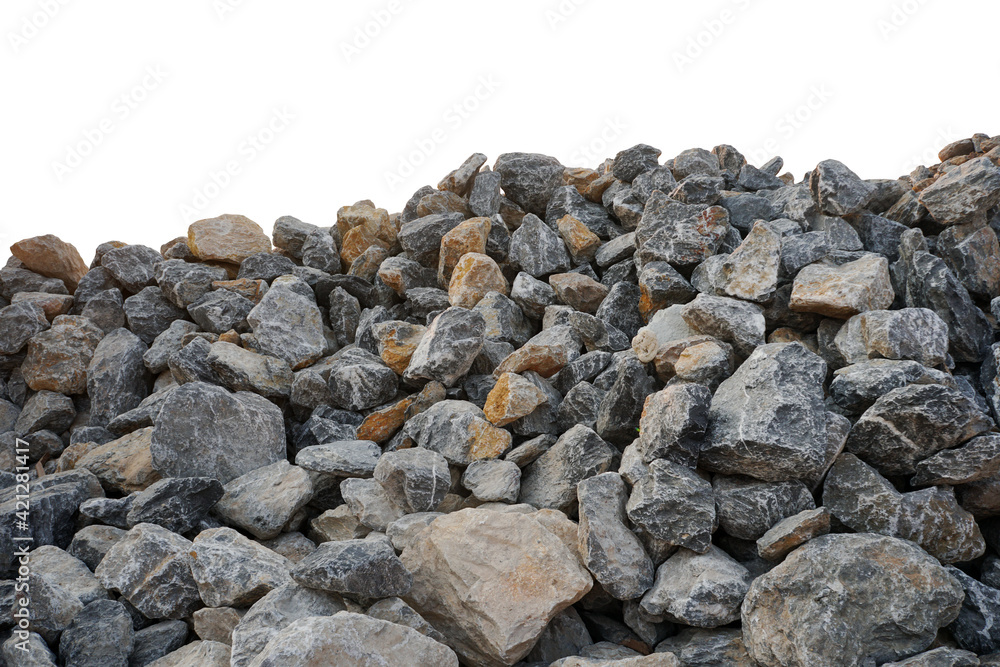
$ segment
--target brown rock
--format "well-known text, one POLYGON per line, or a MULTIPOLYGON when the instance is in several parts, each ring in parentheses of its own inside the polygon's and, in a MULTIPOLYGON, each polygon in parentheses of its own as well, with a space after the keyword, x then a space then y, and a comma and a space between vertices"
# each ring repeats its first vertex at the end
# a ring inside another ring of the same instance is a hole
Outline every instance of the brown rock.
POLYGON ((64 295, 52 294, 44 292, 19 292, 13 296, 10 303, 30 302, 34 303, 43 309, 47 319, 51 322, 56 316, 68 313, 74 302, 74 298, 69 295, 64 295))
POLYGON ((75 468, 88 470, 98 477, 105 489, 125 494, 141 491, 160 479, 160 475, 153 469, 150 448, 153 427, 148 427, 128 434, 120 438, 90 450, 76 462, 75 468))
POLYGON ((452 192, 444 191, 436 191, 425 195, 419 202, 417 208, 417 216, 420 217, 437 214, 444 214, 456 212, 468 217, 471 213, 466 200, 460 196, 452 192))
POLYGON ((267 291, 268 287, 267 283, 260 279, 249 279, 245 278, 225 281, 215 281, 211 284, 213 289, 223 289, 244 297, 251 301, 256 305, 267 291))
POLYGON ((794 281, 790 302, 791 311, 812 312, 834 318, 845 319, 869 310, 879 310, 889 308, 895 298, 888 271, 888 262, 885 257, 872 254, 840 266, 818 263, 808 265, 799 272, 794 281))
POLYGON ((484 254, 474 253, 467 253, 460 260, 454 270, 449 286, 449 301, 451 305, 468 309, 472 309, 490 292, 498 292, 506 296, 509 292, 509 286, 500 268, 492 258, 484 254))
POLYGON ((476 217, 463 222, 448 232, 442 238, 438 266, 438 281, 442 287, 449 284, 453 271, 463 256, 469 253, 485 254, 487 240, 491 226, 490 218, 483 217, 476 217))
POLYGON ((549 281, 550 286, 554 289, 558 298, 564 303, 579 311, 589 313, 595 313, 609 292, 609 288, 586 275, 579 273, 564 273, 550 276, 549 281))
POLYGON ((588 186, 600 178, 600 173, 593 169, 587 168, 568 168, 564 169, 563 178, 563 185, 574 186, 581 195, 585 195, 588 186))
POLYGON ((88 267, 75 247, 50 234, 30 238, 19 241, 10 247, 11 253, 24 264, 25 268, 45 276, 62 280, 70 292, 74 292, 79 282, 88 271, 88 267))
POLYGON ((371 247, 380 247, 387 250, 392 245, 378 237, 378 231, 368 224, 364 224, 350 229, 345 235, 342 242, 341 257, 343 265, 349 267, 371 247))
POLYGON ((370 413, 358 428, 356 437, 361 440, 369 440, 380 444, 389 440, 402 426, 406 420, 425 410, 434 404, 445 399, 446 394, 444 386, 439 382, 431 381, 417 394, 409 396, 393 404, 370 413))
POLYGON ((783 520, 776 524, 757 540, 757 547, 759 555, 763 558, 770 561, 778 561, 794 549, 811 539, 826 534, 830 532, 830 513, 825 507, 815 509, 805 510, 783 520))
POLYGON ((81 394, 86 392, 87 370, 96 348, 105 333, 88 318, 80 316, 60 315, 54 319, 51 329, 33 336, 28 342, 27 355, 20 369, 28 387, 36 391, 45 389, 65 394, 81 394))
POLYGON ((488 667, 502 667, 514 664, 529 652, 552 618, 585 595, 593 586, 590 574, 580 566, 577 556, 530 514, 506 513, 482 509, 465 509, 439 518, 418 535, 413 545, 404 550, 400 558, 413 575, 413 585, 405 600, 447 638, 448 642, 467 664, 488 667))
POLYGON ((579 220, 570 215, 566 215, 557 222, 557 228, 567 247, 574 262, 578 264, 592 261, 601 243, 600 238, 589 229, 579 220))
POLYGON ((353 205, 340 208, 337 213, 337 226, 341 239, 346 239, 350 230, 359 227, 366 227, 372 235, 387 244, 383 247, 390 247, 395 243, 396 231, 389 214, 385 209, 377 208, 370 202, 357 202, 353 205))
POLYGON ((549 401, 547 397, 536 385, 517 374, 508 372, 501 375, 493 389, 488 394, 484 409, 485 416, 496 426, 502 427, 532 413, 540 405, 549 401))
POLYGON ((382 262, 390 256, 389 251, 377 243, 370 246, 356 258, 350 266, 347 272, 348 275, 359 277, 370 283, 376 275, 382 262))
POLYGON ((425 326, 401 321, 388 321, 378 323, 372 327, 372 333, 377 341, 379 353, 383 361, 398 375, 402 375, 409 364, 413 353, 419 344, 427 329, 425 326))
POLYGON ((270 239, 259 225, 243 215, 225 214, 215 218, 201 220, 191 224, 188 230, 188 245, 195 256, 202 260, 211 260, 235 264, 239 264, 249 256, 262 252, 271 252, 272 248, 270 239))

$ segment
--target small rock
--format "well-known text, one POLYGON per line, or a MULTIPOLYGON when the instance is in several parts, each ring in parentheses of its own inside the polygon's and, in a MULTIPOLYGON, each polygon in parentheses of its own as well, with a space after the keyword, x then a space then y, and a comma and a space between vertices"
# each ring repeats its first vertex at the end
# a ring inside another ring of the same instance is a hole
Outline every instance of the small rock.
POLYGON ((498 379, 496 384, 489 394, 484 409, 486 417, 496 426, 504 426, 530 414, 540 405, 548 401, 547 396, 531 382, 514 373, 503 373, 498 379))
POLYGON ((85 606, 72 623, 62 634, 59 641, 59 650, 60 658, 65 664, 78 665, 82 667, 128 667, 130 655, 134 647, 134 634, 131 617, 120 602, 109 600, 98 600, 85 606))
POLYGON ((726 297, 717 297, 700 294, 695 300, 682 307, 680 314, 684 321, 699 333, 714 337, 731 344, 740 356, 747 357, 758 347, 764 344, 765 320, 762 311, 758 306, 726 297))
POLYGON ((526 211, 539 216, 544 216, 547 204, 554 190, 561 185, 564 169, 557 159, 539 154, 521 153, 506 153, 498 156, 493 170, 501 176, 501 186, 506 196, 526 211))
POLYGON ((251 540, 232 529, 223 527, 202 531, 192 542, 190 567, 201 598, 209 607, 232 606, 243 607, 250 606, 269 592, 289 582, 289 571, 291 564, 287 559, 251 540))
POLYGON ((20 302, 12 304, 0 309, 0 354, 7 355, 12 355, 20 352, 31 338, 49 328, 49 321, 43 308, 35 302, 20 302))
POLYGON ((231 343, 220 341, 211 344, 211 349, 206 359, 209 365, 219 376, 227 388, 234 392, 247 391, 271 398, 289 396, 294 378, 291 368, 285 360, 270 356, 254 353, 231 343))
POLYGON ((375 442, 363 440, 349 440, 332 442, 303 448, 296 454, 295 463, 303 469, 319 473, 341 477, 367 477, 373 474, 382 452, 375 442))
POLYGON ((419 379, 439 381, 447 387, 453 386, 468 372, 483 346, 486 326, 485 321, 480 313, 462 308, 453 307, 447 309, 433 320, 421 341, 412 355, 404 376, 409 379, 419 379))
POLYGON ((919 201, 937 222, 944 225, 958 224, 972 219, 976 214, 988 211, 1000 201, 1000 168, 986 156, 969 161, 944 174, 932 184, 920 192, 919 201))
POLYGON ((387 495, 396 505, 407 508, 411 512, 425 512, 433 510, 443 501, 451 486, 451 477, 448 470, 448 462, 440 453, 421 447, 416 447, 383 454, 374 469, 374 477, 382 487, 387 495))
POLYGON ((555 509, 568 512, 575 506, 577 499, 576 486, 580 481, 608 471, 616 451, 592 430, 582 425, 576 425, 561 435, 552 446, 533 462, 523 469, 519 501, 541 509, 555 509))
POLYGON ((570 256, 560 235, 547 225, 538 216, 528 214, 524 219, 520 227, 512 234, 509 253, 509 260, 522 271, 536 278, 551 274, 566 272, 570 267, 570 256))
POLYGON ((830 533, 830 512, 826 508, 820 507, 803 511, 783 519, 774 525, 756 541, 758 552, 761 557, 770 561, 779 561, 789 553, 809 540, 830 533))
POLYGON ((449 295, 449 301, 452 306, 472 309, 489 293, 494 292, 507 295, 509 291, 507 282, 500 268, 492 258, 484 254, 471 252, 463 255, 455 267, 451 277, 448 289, 449 295))
POLYGON ((749 571, 718 547, 710 546, 709 550, 703 554, 682 548, 658 568, 655 583, 642 599, 641 609, 652 616, 662 616, 671 621, 697 627, 712 628, 730 623, 740 618, 740 607, 753 579, 749 571))
POLYGON ((481 459, 495 458, 503 454, 511 446, 511 436, 509 432, 496 427, 487 420, 483 411, 474 405, 465 401, 443 400, 408 420, 402 430, 420 446, 440 453, 451 463, 458 465, 467 465, 473 461, 481 459))
POLYGON ((781 520, 803 511, 814 509, 815 503, 809 489, 800 481, 780 482, 764 482, 747 477, 715 475, 712 484, 716 500, 716 510, 721 527, 732 537, 755 541, 781 520))
POLYGON ((312 290, 304 283, 294 277, 283 277, 275 280, 270 289, 247 316, 247 320, 254 333, 257 345, 261 352, 286 360, 295 371, 309 365, 321 357, 326 347, 321 314, 312 295, 312 290))
POLYGON ((521 470, 515 463, 503 460, 481 460, 470 463, 463 474, 461 481, 463 486, 477 499, 483 502, 498 502, 513 503, 517 502, 520 486, 521 470))
POLYGON ((835 160, 827 160, 820 163, 810 175, 809 186, 823 211, 833 216, 846 216, 857 212, 866 207, 875 195, 876 188, 860 178, 842 163, 835 160))
POLYGON ((381 598, 405 595, 410 589, 413 578, 397 557, 388 540, 383 539, 360 539, 324 543, 294 567, 291 573, 293 579, 302 586, 364 598, 381 598))
POLYGON ((291 465, 283 459, 272 464, 258 468, 228 482, 224 488, 224 493, 215 505, 213 511, 230 524, 245 530, 257 538, 262 540, 276 538, 293 517, 313 497, 313 484, 305 468, 291 465))
POLYGON ((700 444, 708 425, 708 416, 711 403, 711 394, 707 388, 693 384, 681 384, 668 387, 647 397, 644 404, 639 427, 639 451, 645 464, 657 459, 663 459, 692 468, 697 466, 700 444))

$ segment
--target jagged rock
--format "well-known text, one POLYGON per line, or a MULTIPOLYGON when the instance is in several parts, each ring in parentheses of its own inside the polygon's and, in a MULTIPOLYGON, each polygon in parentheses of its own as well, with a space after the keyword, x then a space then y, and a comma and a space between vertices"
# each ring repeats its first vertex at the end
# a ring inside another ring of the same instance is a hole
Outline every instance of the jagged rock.
POLYGON ((290 561, 230 528, 225 527, 204 530, 192 542, 190 568, 201 598, 209 607, 232 606, 245 607, 251 605, 269 592, 289 582, 290 561))
POLYGON ((292 465, 283 459, 272 464, 258 468, 230 481, 225 485, 223 494, 213 508, 214 512, 229 523, 247 531, 260 540, 276 538, 296 513, 312 499, 314 488, 310 477, 304 468, 292 465))
POLYGON ((120 493, 127 494, 143 490, 160 479, 160 474, 154 467, 152 452, 152 428, 148 427, 127 434, 117 439, 94 448, 89 451, 77 461, 75 467, 93 473, 104 487, 120 493))
POLYGON ((143 361, 148 347, 136 336, 124 328, 114 330, 102 339, 95 349, 87 371, 87 393, 91 401, 90 426, 106 426, 113 418, 138 406, 148 393, 150 378, 143 361))
POLYGON ((889 276, 887 259, 870 253, 857 260, 837 266, 821 263, 812 264, 802 269, 795 278, 790 303, 791 310, 801 312, 812 312, 831 317, 845 319, 862 312, 888 308, 893 302, 894 294, 889 276))
MULTIPOLYGON (((740 356, 747 357, 759 346, 764 345, 765 321, 762 311, 758 306, 726 297, 716 297, 703 294, 699 294, 695 300, 682 307, 678 312, 686 324, 696 332, 711 336, 731 344, 740 356)), ((676 336, 681 339, 686 336, 676 336)))
POLYGON ((142 339, 144 343, 151 344, 158 336, 169 328, 173 322, 186 316, 186 311, 178 307, 166 298, 161 289, 155 286, 149 286, 124 300, 123 307, 128 328, 142 339))
POLYGON ((232 607, 222 607, 216 608, 208 607, 194 612, 192 619, 194 632, 203 640, 216 642, 231 645, 231 636, 233 628, 238 624, 242 614, 232 607))
POLYGON ((486 331, 486 322, 478 312, 452 306, 434 318, 413 354, 404 375, 407 379, 439 381, 447 387, 452 386, 469 371, 476 357, 482 349, 486 331))
POLYGON ((230 647, 220 642, 199 640, 183 646, 149 664, 149 667, 225 667, 229 664, 231 655, 230 647))
POLYGON ((939 628, 951 622, 959 613, 963 595, 959 582, 935 560, 914 545, 894 538, 862 534, 858 535, 827 535, 810 541, 791 554, 783 563, 754 580, 742 606, 743 634, 751 657, 764 664, 808 665, 820 661, 840 665, 861 665, 865 660, 886 661, 903 657, 930 646, 939 628), (909 609, 904 619, 897 614, 900 608, 909 609))
POLYGON ((641 608, 650 615, 664 617, 671 621, 697 627, 712 628, 727 624, 739 619, 741 605, 753 578, 748 570, 719 548, 712 545, 703 555, 683 548, 664 562, 657 570, 655 583, 642 599, 641 608))
POLYGON ((237 264, 258 252, 271 252, 271 241, 258 225, 244 216, 227 214, 214 218, 201 220, 191 224, 188 230, 187 244, 197 258, 203 260, 212 260, 237 264))
POLYGON ((208 512, 223 495, 224 491, 222 485, 215 479, 193 477, 163 479, 154 483, 138 494, 133 502, 126 518, 129 528, 141 523, 157 524, 173 532, 180 534, 190 531, 206 516, 208 512))
POLYGON ((22 436, 42 430, 49 430, 57 433, 61 433, 69 428, 77 414, 72 399, 60 393, 46 390, 41 390, 34 394, 25 402, 16 419, 13 430, 22 436))
POLYGON ((402 552, 401 561, 413 573, 413 585, 405 600, 448 639, 449 643, 464 660, 482 664, 513 664, 527 654, 552 618, 585 595, 592 587, 592 579, 563 542, 529 514, 502 513, 484 509, 466 509, 439 518, 421 533, 414 544, 402 552))
POLYGON ((104 332, 88 319, 80 316, 60 315, 53 320, 52 327, 31 337, 27 345, 27 354, 21 366, 21 373, 28 386, 35 391, 48 390, 65 394, 85 394, 87 383, 87 369, 104 332))
POLYGON ((127 667, 134 647, 134 632, 131 618, 122 603, 110 600, 99 600, 86 605, 60 637, 59 644, 60 659, 66 664, 79 665, 83 667, 127 667))
POLYGON ((659 458, 650 463, 647 475, 634 484, 626 508, 630 520, 654 537, 671 545, 682 546, 700 553, 707 551, 711 545, 711 537, 716 519, 715 501, 710 483, 686 467, 659 458))
POLYGON ((292 578, 302 586, 364 598, 382 598, 404 595, 411 589, 412 577, 396 555, 387 539, 359 539, 324 543, 295 566, 291 572, 292 578))
POLYGON ((833 372, 834 377, 829 388, 831 396, 836 404, 845 410, 858 413, 864 412, 879 398, 892 390, 912 384, 944 384, 953 380, 945 373, 932 370, 914 361, 879 359, 873 359, 841 368, 833 372))
POLYGON ((546 378, 550 377, 580 356, 582 341, 572 326, 560 324, 543 330, 501 361, 493 371, 494 378, 498 378, 505 373, 522 373, 526 371, 533 371, 546 378))
POLYGON ((680 203, 661 191, 655 191, 646 203, 637 231, 636 242, 640 261, 644 264, 655 261, 665 261, 677 267, 691 267, 712 256, 717 252, 730 229, 728 222, 728 212, 720 206, 706 207, 702 205, 680 203))
POLYGON ((296 455, 295 463, 303 469, 319 473, 341 477, 366 477, 372 475, 382 453, 377 444, 371 441, 360 440, 330 442, 302 448, 296 455))
POLYGON ((502 188, 507 197, 527 212, 540 216, 544 215, 547 204, 554 190, 562 184, 563 167, 557 159, 539 154, 521 153, 506 153, 498 156, 493 171, 500 174, 502 188))
POLYGON ((12 304, 0 309, 0 354, 7 355, 12 355, 20 352, 31 338, 49 328, 49 321, 44 310, 39 304, 32 302, 22 302, 12 304))
POLYGON ((371 408, 384 403, 396 395, 399 377, 378 357, 361 349, 351 348, 331 363, 327 382, 333 405, 352 411, 371 408))
POLYGON ((350 510, 361 524, 374 531, 385 532, 390 524, 404 515, 405 509, 395 504, 387 494, 382 486, 374 479, 349 478, 342 481, 340 485, 340 494, 350 510))
POLYGON ((138 630, 134 633, 134 647, 130 660, 130 667, 139 667, 152 664, 157 660, 180 649, 185 643, 188 633, 188 625, 182 621, 174 620, 172 621, 163 621, 138 630))
POLYGON ((762 558, 772 561, 777 561, 802 544, 813 538, 830 533, 830 512, 826 508, 820 507, 803 511, 783 519, 774 525, 756 541, 758 553, 762 558))
POLYGON ((599 437, 593 430, 582 425, 576 425, 561 435, 549 449, 523 469, 518 501, 542 509, 557 509, 567 512, 575 506, 577 499, 576 486, 581 480, 609 471, 616 451, 599 437))
POLYGON ((987 157, 980 157, 969 161, 944 174, 932 184, 920 192, 919 201, 938 223, 946 225, 958 224, 970 220, 978 213, 987 211, 1000 201, 1000 168, 987 157))
POLYGON ((191 572, 193 544, 188 540, 155 524, 138 524, 109 550, 95 572, 102 585, 111 590, 117 591, 144 615, 152 619, 179 619, 187 617, 202 604, 197 585, 191 572))
POLYGON ((843 216, 855 213, 866 207, 875 195, 876 188, 860 178, 842 163, 835 160, 825 160, 819 164, 810 175, 809 186, 823 211, 830 215, 843 216))
POLYGON ((765 302, 770 300, 777 288, 779 264, 782 258, 783 248, 780 235, 765 223, 760 222, 755 225, 739 247, 730 254, 721 265, 722 288, 726 296, 756 302, 765 302))
POLYGON ((424 512, 433 511, 443 501, 451 486, 451 477, 449 473, 448 462, 440 453, 419 447, 384 453, 374 468, 374 477, 382 487, 387 495, 396 505, 407 508, 409 512, 424 512))
POLYGON ((619 445, 631 442, 634 438, 638 427, 646 398, 653 391, 653 381, 646 373, 644 367, 636 358, 625 358, 618 366, 612 386, 606 391, 599 408, 595 430, 604 439, 619 445))
POLYGON ((52 234, 28 238, 17 242, 10 246, 10 253, 24 264, 25 268, 45 276, 58 279, 64 283, 66 288, 75 291, 79 283, 88 271, 86 264, 75 247, 52 234))
POLYGON ((711 403, 711 394, 707 388, 693 384, 681 384, 668 387, 647 397, 644 404, 639 427, 639 451, 645 464, 657 459, 663 459, 692 468, 696 467, 702 438, 708 425, 708 416, 711 403))
POLYGON ((720 526, 731 536, 741 539, 755 541, 780 521, 803 511, 814 509, 815 503, 809 489, 800 481, 766 482, 740 476, 715 475, 712 484, 720 526))
POLYGON ((402 430, 420 446, 442 454, 449 462, 458 465, 467 465, 475 460, 498 457, 510 448, 512 439, 510 433, 496 427, 487 420, 482 410, 469 402, 452 400, 443 400, 408 420, 402 430))
POLYGON ((188 262, 178 259, 172 259, 158 263, 155 272, 155 280, 166 298, 180 308, 186 308, 213 290, 213 283, 217 281, 225 281, 228 277, 226 270, 220 267, 188 262))
POLYGON ((498 378, 495 387, 490 391, 485 404, 484 411, 485 415, 494 425, 502 427, 530 414, 540 405, 548 401, 547 396, 531 382, 514 373, 504 373, 498 378))
POLYGON ((247 320, 253 332, 257 345, 262 352, 285 360, 296 370, 309 365, 321 357, 326 347, 321 314, 309 287, 297 278, 287 276, 276 279, 269 290, 247 316, 247 320))
POLYGON ((1000 651, 1000 629, 995 628, 997 618, 1000 613, 1000 591, 976 580, 953 566, 946 568, 950 575, 960 583, 966 594, 957 617, 948 628, 960 646, 964 649, 982 654, 1000 651))
POLYGON ((255 307, 254 303, 242 295, 226 290, 217 290, 206 294, 187 306, 187 311, 193 320, 206 331, 221 334, 231 330, 245 332, 249 331, 248 317, 255 307))
POLYGON ((211 349, 206 358, 207 363, 218 375, 228 389, 235 392, 245 391, 275 398, 289 395, 294 378, 291 368, 283 359, 261 354, 257 354, 231 343, 220 341, 211 344, 211 349))
POLYGON ((652 586, 654 571, 653 563, 637 537, 627 526, 625 506, 627 497, 625 484, 617 473, 608 472, 582 480, 577 486, 579 506, 579 534, 580 550, 586 566, 609 595, 621 600, 631 600, 639 597, 652 586))
POLYGON ((524 219, 520 227, 512 234, 509 253, 509 260, 522 271, 536 278, 551 274, 566 272, 571 266, 570 256, 562 239, 557 232, 547 225, 536 215, 528 214, 524 219))
POLYGON ((972 438, 960 447, 944 450, 917 463, 915 467, 916 473, 911 480, 913 486, 935 485, 954 485, 965 484, 989 478, 1000 472, 1000 435, 989 433, 972 438))
POLYGON ((492 459, 476 461, 469 464, 462 476, 461 483, 475 498, 483 502, 498 502, 515 503, 518 498, 520 485, 521 469, 514 463, 509 461, 492 459))

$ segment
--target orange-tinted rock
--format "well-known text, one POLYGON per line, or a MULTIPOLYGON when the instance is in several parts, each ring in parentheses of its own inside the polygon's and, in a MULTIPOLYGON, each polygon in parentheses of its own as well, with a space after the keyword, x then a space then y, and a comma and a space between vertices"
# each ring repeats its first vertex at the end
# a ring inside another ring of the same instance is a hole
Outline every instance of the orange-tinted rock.
POLYGON ((42 292, 19 292, 12 297, 11 302, 13 304, 29 301, 41 307, 45 313, 46 318, 51 322, 56 316, 68 313, 74 302, 74 297, 67 295, 61 295, 42 292))
POLYGON ((29 387, 35 391, 48 390, 66 394, 85 394, 87 381, 87 368, 98 344, 105 333, 88 318, 80 316, 60 315, 55 318, 52 328, 34 336, 28 341, 28 352, 20 370, 29 387))
POLYGON ((487 160, 487 156, 478 153, 471 156, 458 168, 447 175, 438 185, 438 190, 448 191, 456 194, 460 196, 467 197, 472 188, 476 176, 487 160))
POLYGON ((366 201, 340 208, 337 213, 337 226, 341 239, 345 239, 350 230, 362 226, 367 227, 372 235, 380 239, 387 245, 383 247, 390 247, 395 243, 396 235, 396 227, 392 224, 390 215, 385 209, 375 208, 371 202, 366 201))
POLYGON ((490 459, 498 457, 511 448, 512 440, 511 433, 501 428, 496 427, 484 420, 474 420, 469 427, 472 440, 468 453, 470 460, 490 459))
POLYGON ((431 381, 419 393, 405 398, 389 406, 373 412, 369 414, 358 428, 356 437, 361 440, 368 440, 382 444, 389 440, 402 426, 406 420, 425 410, 432 405, 444 399, 446 395, 444 386, 438 382, 431 381))
POLYGON ((587 168, 565 168, 563 175, 563 184, 569 186, 575 187, 580 194, 584 195, 589 185, 600 178, 600 174, 595 170, 587 168))
POLYGON ((609 288, 586 275, 579 273, 564 273, 553 275, 549 278, 549 284, 555 291, 558 298, 564 303, 581 312, 595 313, 609 292, 609 288))
POLYGON ((53 235, 49 234, 21 240, 10 247, 11 253, 24 264, 25 268, 45 276, 62 280, 70 292, 75 291, 79 282, 88 271, 88 267, 75 247, 53 235))
POLYGON ((226 214, 215 218, 201 220, 191 224, 188 230, 188 246, 195 256, 202 260, 211 260, 235 264, 239 264, 249 256, 262 252, 271 252, 272 248, 270 239, 260 226, 248 218, 241 215, 226 214))
POLYGON ((890 279, 887 258, 872 254, 839 266, 820 263, 810 264, 801 270, 794 280, 789 309, 799 312, 811 312, 834 318, 846 319, 865 311, 887 309, 894 301, 894 293, 890 279))
POLYGON ((452 213, 461 213, 467 217, 471 215, 468 203, 464 198, 452 192, 444 191, 438 191, 425 195, 418 204, 417 213, 418 217, 424 217, 428 215, 452 213))
POLYGON ((91 450, 77 461, 75 468, 88 470, 96 475, 105 489, 125 494, 141 491, 160 479, 160 475, 153 469, 150 447, 153 427, 148 427, 133 432, 91 450))
POLYGON ((544 330, 505 358, 492 373, 496 379, 506 372, 519 373, 530 370, 548 379, 568 363, 579 356, 579 340, 568 326, 564 327, 559 326, 544 330))
POLYGON ((240 279, 224 281, 215 281, 211 284, 213 289, 224 289, 244 297, 256 304, 257 304, 269 288, 265 281, 258 279, 245 279, 240 279))
POLYGON ((610 171, 588 184, 581 193, 584 197, 593 202, 601 204, 604 193, 616 180, 610 171))
POLYGON ((590 230, 581 222, 570 215, 566 215, 557 222, 558 230, 567 247, 575 263, 591 262, 601 244, 600 238, 590 230))
POLYGON ((371 247, 375 246, 384 249, 390 248, 392 244, 379 237, 376 228, 367 224, 363 224, 349 230, 344 236, 342 241, 341 256, 342 264, 348 267, 352 266, 355 260, 371 247))
POLYGON ((234 330, 230 330, 219 335, 219 341, 234 344, 232 345, 242 346, 240 334, 234 330))
POLYGON ((377 273, 382 262, 389 257, 389 251, 377 244, 370 246, 360 255, 353 261, 347 273, 352 276, 356 276, 361 278, 368 282, 372 281, 377 273))
POLYGON ((455 267, 463 256, 469 253, 485 254, 487 240, 491 226, 490 218, 479 217, 466 220, 448 232, 442 238, 438 266, 438 281, 441 286, 448 285, 455 267))
POLYGON ((495 386, 488 394, 484 409, 485 416, 496 426, 502 427, 532 413, 540 405, 547 402, 547 396, 535 385, 521 376, 514 373, 504 373, 498 380, 495 386))
POLYGON ((657 377, 667 383, 676 373, 675 365, 682 354, 689 348, 705 343, 710 343, 717 340, 710 336, 699 335, 676 340, 665 344, 659 345, 654 354, 653 361, 657 377))
POLYGON ((379 354, 388 367, 401 376, 409 364, 413 353, 426 332, 426 326, 400 321, 386 321, 374 325, 372 332, 378 344, 379 354))
POLYGON ((492 258, 484 254, 474 253, 468 253, 462 257, 455 269, 451 278, 448 291, 450 305, 470 309, 474 308, 487 293, 493 291, 508 295, 509 287, 505 278, 500 268, 492 258))

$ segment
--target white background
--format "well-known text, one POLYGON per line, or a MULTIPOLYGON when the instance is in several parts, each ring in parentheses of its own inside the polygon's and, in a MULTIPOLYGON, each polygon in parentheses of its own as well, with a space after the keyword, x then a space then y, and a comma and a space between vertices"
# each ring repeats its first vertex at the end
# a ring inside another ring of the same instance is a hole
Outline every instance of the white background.
POLYGON ((536 152, 554 155, 569 166, 591 166, 638 142, 653 144, 668 158, 687 148, 732 143, 757 164, 778 153, 798 179, 822 159, 839 158, 865 178, 896 177, 933 158, 942 145, 977 132, 1000 134, 1000 59, 995 34, 1000 8, 995 0, 716 0, 686 2, 622 0, 363 0, 170 0, 4 0, 0 14, 0 83, 4 92, 0 172, 0 262, 7 259, 12 241, 51 232, 75 244, 88 262, 97 243, 114 240, 160 247, 197 219, 225 213, 245 214, 269 231, 276 217, 288 214, 318 225, 333 225, 337 208, 364 198, 395 212, 423 184, 434 184, 472 153, 536 152))

